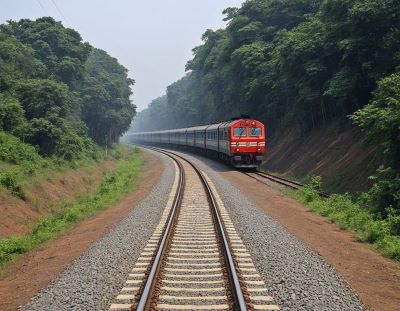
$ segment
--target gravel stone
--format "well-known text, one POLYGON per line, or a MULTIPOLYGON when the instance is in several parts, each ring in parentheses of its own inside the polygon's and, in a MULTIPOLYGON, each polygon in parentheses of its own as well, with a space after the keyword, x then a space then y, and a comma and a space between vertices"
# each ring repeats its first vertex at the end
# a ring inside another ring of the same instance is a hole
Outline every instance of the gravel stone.
POLYGON ((134 265, 141 252, 159 221, 171 190, 175 174, 175 169, 171 161, 166 156, 160 155, 166 168, 158 183, 154 187, 148 197, 143 200, 129 215, 118 223, 106 234, 66 268, 60 276, 53 281, 27 304, 23 306, 23 310, 44 310, 49 311, 55 310, 59 311, 64 310, 108 310, 111 303, 123 286, 128 277, 129 272, 134 265))
POLYGON ((241 192, 219 174, 220 171, 231 170, 228 166, 201 156, 192 154, 184 154, 206 172, 215 185, 238 233, 241 237, 251 255, 257 270, 262 277, 270 293, 282 310, 298 311, 302 310, 325 311, 337 311, 368 310, 338 273, 320 256, 302 242, 288 232, 276 221, 255 204, 241 192))

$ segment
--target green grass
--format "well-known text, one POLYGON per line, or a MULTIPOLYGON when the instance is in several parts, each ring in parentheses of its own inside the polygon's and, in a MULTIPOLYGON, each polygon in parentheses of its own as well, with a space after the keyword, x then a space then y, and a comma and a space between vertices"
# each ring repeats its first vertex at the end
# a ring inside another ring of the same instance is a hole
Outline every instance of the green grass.
POLYGON ((0 187, 7 191, 14 196, 25 200, 24 189, 25 184, 33 184, 38 177, 43 178, 51 178, 55 173, 91 165, 95 162, 100 160, 113 159, 121 155, 121 147, 118 147, 111 151, 109 155, 105 156, 101 149, 92 145, 73 160, 70 161, 55 157, 46 158, 39 155, 36 149, 32 146, 23 142, 19 139, 0 130, 0 187))
POLYGON ((119 147, 112 151, 111 156, 118 160, 118 166, 114 171, 104 178, 104 180, 96 192, 92 195, 85 199, 73 204, 64 204, 61 211, 52 216, 42 219, 36 223, 33 232, 29 235, 0 239, 0 266, 16 257, 33 249, 40 245, 44 242, 56 237, 82 220, 89 217, 102 210, 109 208, 128 194, 130 193, 138 186, 139 172, 145 160, 141 152, 135 148, 119 147))
POLYGON ((323 216, 327 217, 330 221, 339 225, 341 229, 353 231, 359 240, 365 242, 372 244, 374 248, 385 256, 396 260, 400 260, 400 216, 393 214, 384 220, 377 215, 373 213, 364 206, 361 199, 354 199, 348 194, 336 194, 332 195, 328 198, 321 198, 316 192, 314 186, 307 186, 302 189, 297 191, 291 190, 287 190, 288 195, 307 205, 311 210, 316 212, 323 216))

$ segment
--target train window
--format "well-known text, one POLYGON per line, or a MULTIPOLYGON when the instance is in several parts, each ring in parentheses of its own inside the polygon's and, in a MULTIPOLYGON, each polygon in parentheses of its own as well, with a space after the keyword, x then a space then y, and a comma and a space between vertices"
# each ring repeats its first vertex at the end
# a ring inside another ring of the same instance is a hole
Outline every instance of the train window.
POLYGON ((234 137, 245 137, 246 135, 246 128, 244 127, 237 127, 239 128, 234 128, 234 137))
POLYGON ((259 127, 253 127, 249 129, 249 135, 253 137, 260 137, 262 134, 262 129, 259 127))

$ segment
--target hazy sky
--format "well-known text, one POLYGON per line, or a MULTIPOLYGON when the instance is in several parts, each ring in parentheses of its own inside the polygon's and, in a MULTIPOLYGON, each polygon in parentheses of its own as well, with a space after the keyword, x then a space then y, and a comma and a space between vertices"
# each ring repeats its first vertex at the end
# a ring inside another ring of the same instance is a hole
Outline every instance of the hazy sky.
POLYGON ((111 55, 118 58, 119 62, 129 69, 129 76, 135 79, 133 102, 138 106, 139 110, 143 109, 151 100, 163 94, 167 86, 184 75, 184 68, 186 61, 192 57, 191 49, 201 43, 201 36, 207 28, 216 29, 226 26, 222 19, 222 10, 227 7, 239 7, 243 0, 75 0, 0 0, 0 24, 10 19, 17 20, 24 18, 34 19, 46 15, 62 21, 64 25, 75 29, 83 36, 84 40, 89 42, 94 46, 105 50, 111 55))

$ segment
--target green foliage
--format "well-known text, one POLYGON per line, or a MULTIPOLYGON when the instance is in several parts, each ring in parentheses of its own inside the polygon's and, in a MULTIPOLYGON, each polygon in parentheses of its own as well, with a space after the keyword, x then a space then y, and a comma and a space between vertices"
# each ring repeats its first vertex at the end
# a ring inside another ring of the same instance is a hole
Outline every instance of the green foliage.
POLYGON ((392 213, 386 220, 378 217, 368 209, 363 206, 363 202, 359 200, 355 201, 349 194, 341 195, 332 195, 328 198, 321 198, 313 188, 315 185, 310 185, 298 191, 289 191, 290 195, 296 198, 307 205, 313 210, 326 217, 331 221, 338 224, 342 229, 351 230, 355 232, 358 238, 362 241, 370 243, 378 250, 386 256, 400 261, 400 216, 392 213))
MULTIPOLYGON (((167 91, 168 102, 163 105, 162 121, 158 123, 158 130, 173 126, 177 127, 224 120, 228 116, 242 112, 247 112, 266 123, 272 133, 278 133, 279 129, 295 125, 306 131, 339 117, 343 117, 368 103, 379 79, 394 72, 400 61, 400 34, 399 2, 394 0, 381 0, 377 1, 363 0, 350 1, 344 0, 309 1, 305 0, 248 0, 238 9, 229 8, 225 11, 229 23, 226 29, 214 31, 208 29, 203 36, 203 44, 193 49, 194 57, 187 64, 188 75, 170 86, 167 91), (163 119, 175 120, 169 123, 163 119)), ((149 123, 145 112, 137 119, 144 124, 149 123)))
MULTIPOLYGON (((67 229, 80 221, 93 215, 97 212, 111 207, 116 202, 125 196, 138 186, 138 180, 140 168, 144 162, 143 155, 136 150, 131 149, 123 158, 119 160, 117 169, 110 175, 105 177, 97 192, 89 196, 80 202, 63 206, 58 214, 43 219, 37 222, 31 235, 0 239, 0 265, 12 259, 16 256, 24 253, 38 246, 44 242, 59 235, 67 229)), ((0 181, 2 180, 0 174, 0 181)))
POLYGON ((12 21, 0 26, 0 31, 6 34, 14 37, 22 43, 32 47, 35 51, 35 56, 47 66, 48 70, 57 75, 57 78, 70 85, 74 85, 81 79, 84 69, 84 64, 90 52, 91 48, 88 43, 83 43, 80 34, 72 29, 65 28, 60 22, 56 22, 52 17, 43 17, 34 21, 27 19, 23 19, 18 22, 12 21))
POLYGON ((72 107, 72 101, 70 97, 68 87, 64 84, 51 80, 36 80, 20 80, 14 85, 13 90, 17 96, 25 112, 25 115, 28 120, 35 118, 44 118, 51 114, 55 114, 61 117, 65 117, 72 107))
POLYGON ((47 68, 43 63, 34 56, 34 51, 31 47, 27 46, 20 42, 15 38, 4 33, 1 30, 2 25, 0 25, 0 92, 8 90, 12 86, 13 82, 19 79, 36 78, 44 77, 47 73, 47 68))
MULTIPOLYGON (((127 70, 105 52, 91 47, 88 43, 82 41, 81 36, 75 30, 67 28, 49 16, 33 20, 23 19, 17 22, 13 21, 0 25, 0 130, 13 135, 37 148, 40 155, 47 157, 57 156, 61 161, 75 161, 90 155, 96 158, 98 151, 91 139, 103 146, 107 140, 108 145, 117 142, 119 138, 127 129, 135 113, 135 108, 130 101, 132 80, 127 77, 127 70)), ((24 161, 24 167, 29 171, 34 170, 34 164, 24 161)))
POLYGON ((376 1, 362 0, 351 1, 343 0, 310 1, 304 0, 248 0, 238 9, 229 8, 225 12, 229 21, 227 29, 213 31, 208 29, 203 36, 203 44, 193 49, 194 57, 187 64, 188 75, 170 86, 167 91, 168 102, 164 103, 159 123, 154 109, 160 112, 160 107, 149 107, 149 113, 144 112, 136 119, 143 124, 157 123, 157 128, 178 127, 225 120, 228 116, 242 112, 247 112, 266 123, 272 133, 278 133, 280 129, 295 125, 305 131, 338 117, 343 117, 368 103, 379 79, 394 72, 400 61, 400 34, 399 2, 394 0, 380 0, 376 1), (168 123, 163 120, 170 119, 175 121, 168 123))
POLYGON ((355 123, 359 125, 362 130, 371 143, 379 144, 382 148, 384 160, 377 173, 373 178, 375 182, 369 193, 369 197, 372 207, 385 215, 388 208, 394 208, 400 214, 400 114, 400 73, 395 73, 381 80, 377 89, 374 93, 374 97, 370 104, 355 112, 351 117, 355 123))
POLYGON ((5 131, 17 136, 22 136, 25 129, 26 123, 25 114, 24 116, 24 111, 20 103, 14 98, 0 93, 0 130, 5 131))
POLYGON ((167 96, 152 102, 147 110, 142 111, 134 121, 133 130, 140 131, 184 127, 226 120, 230 116, 242 113, 248 113, 266 124, 269 135, 277 137, 289 127, 304 132, 322 126, 333 120, 343 120, 356 111, 352 118, 362 129, 371 142, 382 146, 384 157, 381 167, 374 178, 375 183, 365 201, 370 209, 386 217, 388 208, 400 209, 400 73, 400 2, 396 0, 313 0, 246 0, 240 9, 228 8, 225 12, 228 23, 226 29, 208 30, 203 34, 203 44, 193 49, 194 58, 187 63, 188 75, 167 87, 167 96))
POLYGON ((129 128, 132 119, 136 111, 129 98, 132 93, 130 87, 135 82, 127 76, 127 69, 120 65, 116 59, 111 57, 104 51, 97 49, 93 49, 85 66, 86 72, 84 80, 80 91, 83 97, 82 117, 89 129, 89 136, 93 138, 96 143, 103 145, 107 144, 110 145, 118 141, 119 137, 129 128))
POLYGON ((10 171, 6 172, 0 172, 0 185, 4 187, 9 190, 11 194, 21 198, 22 199, 24 199, 24 196, 23 191, 21 186, 18 182, 14 171, 10 171))
POLYGON ((33 146, 23 143, 17 138, 0 130, 0 161, 6 162, 15 165, 20 165, 18 166, 12 166, 11 169, 0 171, 0 185, 8 190, 11 194, 24 200, 24 195, 22 186, 20 182, 20 176, 24 174, 31 174, 41 167, 43 164, 43 159, 38 154, 36 150, 33 146))
POLYGON ((25 162, 29 162, 37 164, 41 162, 42 160, 34 147, 28 144, 23 143, 17 138, 11 135, 4 132, 0 131, 0 160, 3 161, 14 164, 22 164, 25 162))
MULTIPOLYGON (((395 73, 381 80, 377 89, 374 93, 374 97, 371 103, 354 113, 352 118, 361 128, 367 135, 371 141, 381 143, 383 148, 383 153, 387 156, 400 158, 400 147, 399 143, 400 131, 400 73, 395 73)), ((400 164, 396 161, 399 166, 400 164)))

